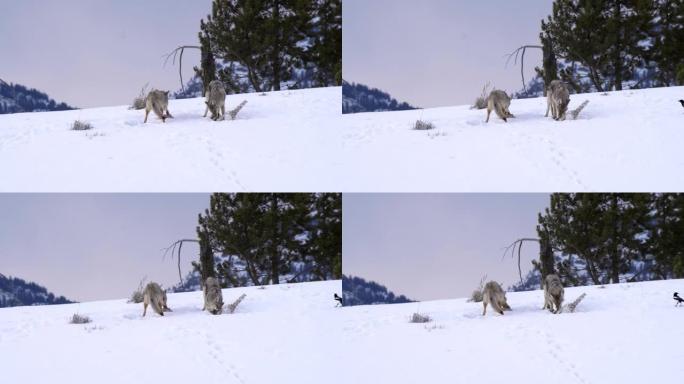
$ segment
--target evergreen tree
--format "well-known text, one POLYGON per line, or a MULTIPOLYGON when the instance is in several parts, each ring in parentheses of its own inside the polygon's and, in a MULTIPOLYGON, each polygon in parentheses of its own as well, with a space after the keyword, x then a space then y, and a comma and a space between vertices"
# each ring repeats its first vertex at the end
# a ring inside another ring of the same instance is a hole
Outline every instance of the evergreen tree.
POLYGON ((342 275, 342 251, 341 247, 342 235, 342 195, 337 193, 312 194, 311 211, 310 238, 308 242, 307 254, 312 257, 314 266, 312 273, 319 279, 340 279, 342 275))
POLYGON ((620 274, 627 272, 634 261, 641 259, 646 249, 642 235, 646 230, 649 196, 641 194, 554 194, 551 198, 550 207, 546 209, 545 214, 539 216, 539 231, 548 234, 550 245, 557 251, 570 257, 556 261, 555 269, 562 279, 570 285, 580 285, 585 283, 575 268, 578 264, 572 259, 573 255, 579 258, 586 267, 586 274, 595 285, 608 282, 619 283, 620 274))
POLYGON ((341 0, 318 0, 315 7, 316 13, 315 33, 313 37, 313 44, 311 48, 312 55, 312 59, 317 69, 315 77, 318 86, 342 85, 342 5, 341 0))
POLYGON ((652 30, 653 44, 651 58, 655 63, 657 72, 657 76, 661 84, 666 86, 679 85, 684 85, 684 47, 684 13, 684 1, 680 0, 655 0, 655 11, 658 22, 652 30))
MULTIPOLYGON (((211 40, 213 52, 226 61, 239 63, 246 68, 246 78, 256 92, 268 90, 280 90, 281 83, 290 79, 295 68, 302 66, 303 49, 299 44, 306 36, 307 24, 311 19, 306 15, 311 6, 311 0, 214 0, 211 15, 201 24, 202 32, 211 40)), ((220 77, 226 83, 234 82, 242 76, 235 67, 229 65, 221 70, 220 77)))
POLYGON ((650 234, 647 244, 649 253, 653 256, 656 262, 654 270, 658 277, 662 279, 673 278, 684 278, 684 194, 658 194, 653 196, 651 208, 654 216, 647 222, 650 234))
MULTIPOLYGON (((215 194, 211 196, 210 209, 200 216, 200 231, 207 233, 213 249, 226 255, 235 255, 245 266, 245 271, 253 285, 279 284, 281 275, 290 271, 292 263, 301 259, 307 212, 305 194, 215 194)), ((221 265, 220 272, 234 271, 233 265, 221 265)), ((236 276, 223 276, 229 281, 234 281, 236 276)))
MULTIPOLYGON (((621 90, 625 81, 633 79, 635 69, 644 65, 647 50, 642 43, 647 40, 653 27, 654 4, 652 0, 554 0, 552 15, 542 25, 542 33, 548 37, 557 54, 570 62, 578 62, 588 70, 588 76, 597 91, 601 92, 605 89, 621 90)), ((576 79, 564 78, 569 83, 575 83, 576 79)))

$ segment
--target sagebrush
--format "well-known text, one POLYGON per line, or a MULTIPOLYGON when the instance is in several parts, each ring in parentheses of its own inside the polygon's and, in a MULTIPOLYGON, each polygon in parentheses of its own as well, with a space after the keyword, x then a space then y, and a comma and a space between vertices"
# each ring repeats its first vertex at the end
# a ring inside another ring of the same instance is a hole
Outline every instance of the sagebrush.
POLYGON ((431 321, 432 321, 431 317, 427 315, 418 313, 413 313, 409 320, 410 323, 427 323, 431 321))
POLYGON ((90 123, 78 120, 76 120, 72 125, 72 130, 78 131, 89 130, 93 129, 93 127, 90 123))
POLYGON ((426 122, 421 120, 417 120, 414 125, 413 129, 416 130, 431 130, 435 128, 434 124, 430 122, 426 122))
POLYGON ((90 323, 91 319, 87 316, 74 313, 70 321, 71 324, 83 324, 90 323))

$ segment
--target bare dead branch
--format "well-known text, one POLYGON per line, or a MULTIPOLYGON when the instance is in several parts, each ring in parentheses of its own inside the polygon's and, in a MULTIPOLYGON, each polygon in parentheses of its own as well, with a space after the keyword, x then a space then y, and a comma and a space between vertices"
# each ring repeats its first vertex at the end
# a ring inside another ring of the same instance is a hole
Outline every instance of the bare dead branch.
POLYGON ((517 253, 518 263, 519 275, 521 283, 523 282, 521 266, 521 252, 522 246, 524 242, 536 242, 540 244, 541 240, 536 238, 522 238, 516 240, 504 248, 504 252, 502 257, 502 261, 510 251, 511 257, 515 259, 515 248, 517 244, 518 250, 517 248, 518 254, 517 253))
POLYGON ((188 242, 199 243, 199 240, 193 239, 182 239, 176 241, 167 247, 162 249, 163 253, 162 259, 166 258, 166 255, 170 253, 172 260, 177 248, 178 270, 180 283, 182 284, 181 261, 181 252, 183 243, 188 242))
POLYGON ((524 75, 524 59, 527 49, 542 49, 542 46, 538 45, 524 45, 519 47, 509 54, 504 56, 508 57, 507 58, 506 63, 506 67, 507 67, 511 59, 514 59, 514 64, 517 65, 518 59, 520 56, 521 70, 521 77, 523 85, 524 92, 527 93, 525 80, 524 75))
POLYGON ((183 54, 186 49, 198 49, 202 50, 200 46, 187 45, 183 45, 176 48, 169 53, 162 56, 165 57, 164 66, 165 66, 171 58, 173 65, 175 65, 177 57, 179 62, 179 76, 181 84, 181 88, 184 93, 184 84, 182 76, 182 64, 183 54))

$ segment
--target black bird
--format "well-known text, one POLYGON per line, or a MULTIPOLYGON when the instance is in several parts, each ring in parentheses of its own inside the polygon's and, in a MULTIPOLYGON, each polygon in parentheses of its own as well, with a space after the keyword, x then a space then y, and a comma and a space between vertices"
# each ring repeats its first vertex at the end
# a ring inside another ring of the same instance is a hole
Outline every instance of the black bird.
POLYGON ((681 298, 677 292, 675 292, 673 296, 673 298, 676 302, 676 306, 678 306, 683 303, 684 303, 684 299, 681 298))
POLYGON ((682 105, 684 108, 684 100, 680 99, 679 101, 682 105))
POLYGON ((339 302, 338 303, 336 306, 342 306, 343 304, 343 298, 338 295, 339 294, 334 293, 334 299, 339 302))

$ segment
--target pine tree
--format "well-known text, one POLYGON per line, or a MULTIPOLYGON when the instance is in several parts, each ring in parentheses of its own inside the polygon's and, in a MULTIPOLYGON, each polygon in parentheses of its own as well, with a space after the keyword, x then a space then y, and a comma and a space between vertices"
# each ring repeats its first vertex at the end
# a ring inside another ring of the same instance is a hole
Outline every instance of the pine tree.
POLYGON ((318 0, 316 6, 316 23, 314 27, 315 31, 313 38, 313 44, 311 48, 313 61, 317 70, 315 74, 315 78, 317 85, 321 86, 342 85, 342 5, 341 0, 318 0))
POLYGON ((307 254, 314 260, 314 265, 313 274, 319 279, 324 280, 332 278, 339 279, 342 277, 342 251, 341 247, 342 235, 342 195, 338 193, 323 193, 312 195, 311 209, 312 213, 311 223, 309 228, 310 236, 307 248, 307 254))
POLYGON ((651 208, 654 215, 648 223, 650 234, 647 244, 649 254, 652 254, 656 262, 655 273, 660 279, 675 278, 684 278, 684 194, 658 194, 653 196, 651 208))
MULTIPOLYGON (((226 255, 234 255, 238 261, 244 264, 244 271, 253 285, 279 284, 281 275, 290 271, 293 263, 301 258, 302 244, 301 236, 304 232, 304 225, 306 212, 303 194, 215 194, 211 196, 210 209, 199 217, 201 231, 206 232, 216 250, 226 255)), ((234 265, 222 265, 218 271, 229 273, 236 270, 234 265)), ((235 282, 237 277, 233 274, 225 276, 225 280, 235 282)), ((228 263, 233 263, 233 259, 229 259, 228 263)))
POLYGON ((651 58, 655 63, 657 74, 660 83, 665 86, 680 85, 684 85, 684 41, 684 1, 680 0, 655 0, 655 11, 658 22, 655 28, 652 29, 653 44, 651 58))
POLYGON ((245 77, 256 92, 267 90, 280 90, 281 83, 289 80, 295 68, 302 66, 303 49, 298 45, 306 36, 308 18, 303 16, 310 6, 311 0, 214 0, 211 14, 201 26, 203 31, 211 40, 214 53, 228 62, 240 63, 246 70, 246 74, 239 73, 235 66, 229 65, 221 70, 220 77, 227 83, 236 83, 236 80, 245 77))
POLYGON ((563 280, 573 285, 581 285, 585 283, 576 270, 576 264, 573 260, 573 256, 578 257, 586 267, 587 275, 595 285, 608 282, 616 283, 620 282, 620 275, 627 272, 634 261, 641 260, 645 252, 645 243, 641 235, 645 233, 649 208, 649 195, 639 194, 553 194, 550 207, 546 209, 545 214, 539 216, 539 231, 547 234, 552 248, 569 257, 556 262, 556 269, 563 280))
MULTIPOLYGON (((606 89, 622 90, 624 82, 633 79, 635 69, 644 65, 648 50, 641 43, 647 40, 652 29, 654 9, 653 0, 555 0, 553 6, 553 12, 546 22, 542 24, 542 33, 548 36, 557 54, 570 62, 577 62, 588 69, 588 76, 595 88, 600 92, 606 89)), ((572 84, 575 79, 567 79, 572 84)), ((565 72, 566 77, 571 73, 565 72)))

